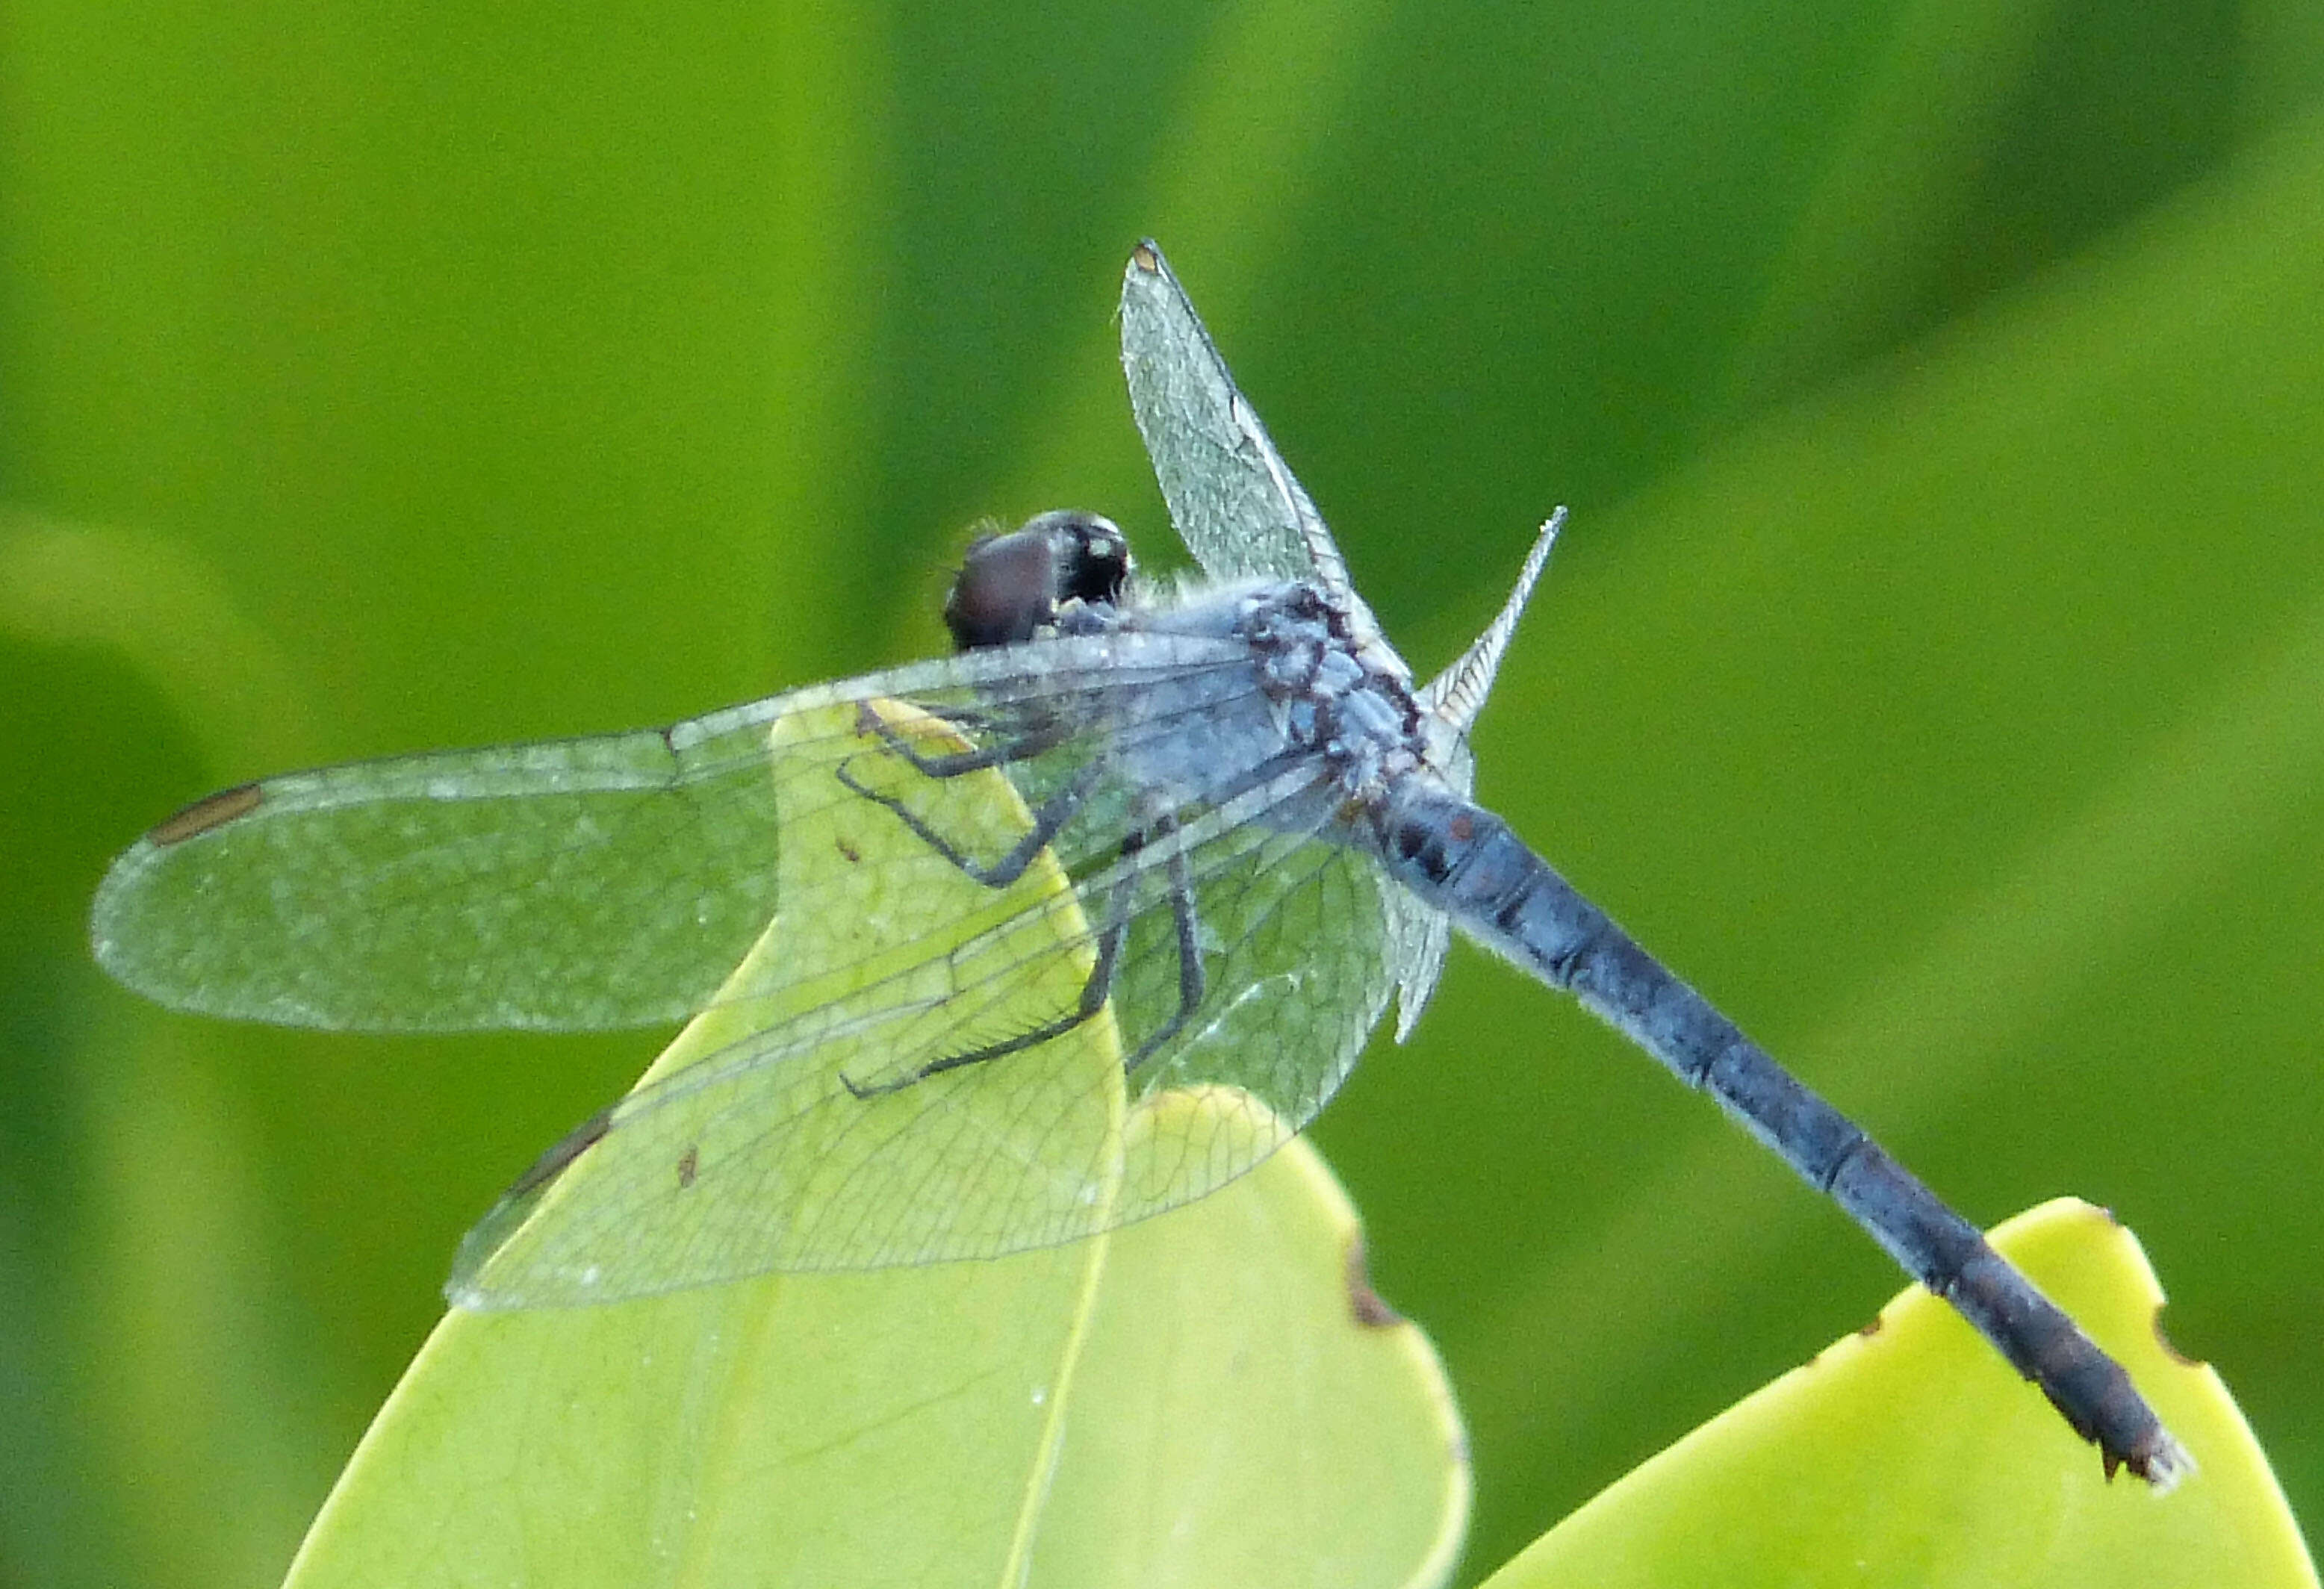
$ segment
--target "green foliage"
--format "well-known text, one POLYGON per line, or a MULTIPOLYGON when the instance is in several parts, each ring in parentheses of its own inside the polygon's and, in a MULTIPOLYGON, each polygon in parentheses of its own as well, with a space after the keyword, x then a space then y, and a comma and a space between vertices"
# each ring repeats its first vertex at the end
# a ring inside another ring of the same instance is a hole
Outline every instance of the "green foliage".
POLYGON ((1351 1213, 1310 1149, 1299 1143, 1188 1214, 1074 1245, 988 1262, 853 1275, 779 1277, 606 1308, 449 1316, 438 1328, 359 1449, 290 1575, 291 1589, 532 1580, 570 1584, 647 1583, 1213 1584, 1250 1574, 1272 1583, 1387 1585, 1441 1582, 1455 1554, 1468 1500, 1467 1471, 1441 1369, 1416 1326, 1366 1317, 1350 1304, 1351 1213))
MULTIPOLYGON (((1108 310, 1131 240, 1160 237, 1402 648, 1425 671, 1475 630, 1550 505, 1573 521, 1480 729, 1481 794, 1591 893, 1977 1218, 2070 1189, 2122 1213, 2172 1283, 2172 1336, 2232 1383, 2299 1510, 2324 1509, 2324 1375, 2318 1372, 2324 839, 2324 35, 2309 7, 1460 7, 1318 3, 1028 9, 966 25, 948 8, 232 8, 27 0, 0 37, 0 1575, 53 1584, 272 1582, 423 1335, 456 1239, 518 1168, 634 1077, 648 1040, 328 1039, 159 1016, 88 965, 82 914, 106 858, 180 802, 241 778, 334 759, 646 725, 932 649, 943 569, 969 520, 1069 503, 1109 511, 1157 564, 1167 540, 1112 365, 1108 310)), ((1362 1201, 1380 1288, 1439 1341, 1468 1411, 1480 1484, 1471 1561, 1489 1567, 1707 1415, 1870 1316, 1894 1276, 1840 1221, 1613 1039, 1477 956, 1458 957, 1411 1047, 1371 1053, 1319 1134, 1362 1201)))
POLYGON ((1875 1583, 2052 1589, 2122 1584, 2311 1589, 2317 1580, 2273 1474, 2217 1373, 2173 1355, 2156 1330, 2162 1295, 2132 1235, 2090 1206, 2062 1198, 1997 1228, 1992 1240, 2122 1361, 2169 1424, 2198 1455, 2200 1472, 2168 1495, 2101 1472, 2097 1459, 1944 1304, 1917 1287, 1904 1293, 1870 1325, 1741 1402, 1600 1493, 1489 1580, 1489 1589, 1712 1584, 1797 1588, 1875 1583))
MULTIPOLYGON (((487 1582, 1004 1584, 1439 1582, 1453 1559, 1470 1492, 1460 1429, 1439 1364, 1416 1326, 1377 1316, 1364 1289, 1354 1214, 1312 1150, 1295 1148, 1190 1212, 1075 1244, 988 1261, 835 1275, 774 1275, 613 1306, 452 1314, 438 1325, 358 1450, 292 1570, 290 1589, 487 1582)), ((687 1026, 645 1080, 703 1061, 792 1008, 894 987, 862 921, 778 919, 717 1004, 687 1026)), ((1102 1020, 1044 1048, 1047 1090, 1083 1101, 1098 1158, 1135 1179, 1138 1150, 1226 1152, 1238 1132, 1273 1138, 1264 1116, 1225 1088, 1164 1095, 1125 1116, 1120 1049, 1102 1020)), ((959 1140, 968 1113, 992 1112, 993 1152, 918 1162, 890 1141, 875 1169, 943 1196, 963 1219, 1022 1200, 1021 1178, 1008 1182, 1008 1132, 1066 1112, 987 1088, 958 1099, 937 1145, 959 1140)), ((537 1250, 613 1194, 635 1209, 686 1202, 642 1196, 636 1152, 607 1163, 618 1133, 575 1160, 474 1278, 492 1295, 539 1287, 537 1250)), ((866 865, 895 877, 928 853, 895 823, 863 827, 854 806, 785 814, 782 894, 805 893, 803 868, 866 865)), ((867 1119, 860 1109, 829 1144, 794 1143, 811 1184, 744 1214, 813 1232, 862 1215, 864 1171, 844 1157, 867 1119)), ((976 918, 998 908, 991 892, 939 859, 906 895, 866 911, 925 910, 974 952, 976 918)), ((1082 930, 1061 873, 1042 864, 1014 888, 1062 902, 1027 928, 1074 943, 1082 930)), ((1030 821, 997 772, 945 784, 962 822, 1003 811, 1030 821)), ((1035 1019, 1075 993, 1070 962, 1016 991, 1035 1019)), ((641 1237, 645 1246, 721 1239, 700 1209, 641 1237)), ((788 1068, 876 1065, 844 1038, 788 1068)), ((786 717, 776 743, 815 754, 822 726, 786 717)), ((691 1148, 651 1170, 690 1188, 691 1148)), ((691 1122, 709 1163, 713 1122, 691 1122)))

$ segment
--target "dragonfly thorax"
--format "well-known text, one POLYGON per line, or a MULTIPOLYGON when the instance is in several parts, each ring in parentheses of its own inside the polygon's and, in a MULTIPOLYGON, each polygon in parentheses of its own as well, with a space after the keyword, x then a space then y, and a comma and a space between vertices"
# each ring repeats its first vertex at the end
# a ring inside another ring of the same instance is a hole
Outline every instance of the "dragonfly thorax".
POLYGON ((1112 620, 1117 632, 1230 638, 1247 649, 1249 671, 1238 679, 1211 672, 1148 686, 1145 719, 1172 727, 1137 734, 1131 758, 1138 779, 1181 801, 1211 800, 1259 777, 1307 771, 1337 806, 1374 806, 1400 778, 1434 771, 1425 753, 1421 710, 1405 679, 1369 657, 1346 615, 1313 582, 1280 581, 1194 588, 1167 605, 1130 607, 1112 620))
POLYGON ((1399 663, 1393 671, 1356 634, 1348 614, 1314 585, 1300 580, 1259 589, 1243 596, 1240 629, 1250 643, 1262 689, 1279 708, 1289 744, 1321 758, 1330 768, 1345 799, 1370 804, 1390 783, 1421 769, 1425 762, 1420 711, 1399 663))

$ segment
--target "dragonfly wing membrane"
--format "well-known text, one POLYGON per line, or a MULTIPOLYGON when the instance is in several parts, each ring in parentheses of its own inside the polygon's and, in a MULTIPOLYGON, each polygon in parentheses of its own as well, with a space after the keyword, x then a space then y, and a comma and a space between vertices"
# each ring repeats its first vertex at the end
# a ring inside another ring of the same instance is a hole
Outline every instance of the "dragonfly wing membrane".
POLYGON ((254 785, 216 821, 195 822, 220 796, 156 830, 117 861, 97 894, 91 928, 97 958, 131 987, 182 1010, 309 1027, 368 1030, 618 1027, 678 1019, 701 1004, 762 927, 772 902, 775 838, 762 758, 720 759, 721 746, 682 754, 658 731, 590 739, 402 758, 290 775, 254 785))
MULTIPOLYGON (((781 892, 788 900, 710 1009, 683 1031, 632 1093, 578 1135, 583 1145, 536 1184, 530 1178, 466 1239, 448 1292, 456 1303, 483 1308, 608 1301, 778 1270, 862 1269, 969 1256, 1071 1240, 1109 1222, 1119 1170, 1123 1096, 1119 1043, 1103 1014, 995 1062, 908 1079, 910 1072, 987 1039, 1038 1025, 1074 1004, 1092 968, 1092 936, 1064 874, 1045 856, 1003 889, 980 883, 870 801, 784 799, 781 892)), ((1031 818, 1000 772, 990 769, 943 781, 924 813, 958 846, 1003 847, 1031 818)), ((839 702, 785 717, 770 734, 774 764, 836 766, 861 754, 860 706, 839 702)), ((887 701, 866 706, 933 754, 962 746, 941 725, 887 701)), ((791 778, 780 787, 792 798, 835 781, 791 778)))
MULTIPOLYGON (((656 731, 392 758, 287 775, 216 794, 165 822, 115 862, 94 901, 90 935, 97 960, 127 985, 174 1009, 317 1029, 379 1031, 605 1029, 678 1021, 708 1005, 775 912, 784 800, 794 813, 852 798, 824 762, 797 748, 778 758, 767 742, 770 725, 814 707, 891 696, 928 698, 947 711, 1030 710, 1056 695, 1090 693, 1098 661, 1120 664, 1105 682, 1130 688, 1157 675, 1218 666, 1240 655, 1222 642, 1156 635, 1123 645, 1069 640, 921 664, 786 694, 656 731)), ((855 746, 859 729, 849 717, 825 731, 855 746)))
MULTIPOLYGON (((826 798, 837 777, 781 781, 779 903, 763 938, 636 1091, 571 1138, 465 1243, 449 1294, 467 1307, 533 1307, 608 1300, 780 1270, 852 1270, 996 1255, 1072 1240, 1193 1200, 1249 1169, 1312 1118, 1346 1076, 1386 1001, 1387 898, 1379 869, 1360 854, 1321 839, 1312 769, 1296 769, 1172 823, 1143 825, 1120 781, 1073 774, 1167 728, 1141 719, 1040 740, 1037 753, 953 776, 929 777, 940 702, 877 707, 890 733, 864 732, 862 704, 833 703, 776 725, 770 765, 820 763, 891 799, 826 798), (1093 788, 1021 874, 995 887, 959 864, 1003 854, 1034 824, 1042 790, 1093 788), (1076 1021, 1102 958, 1109 962, 1102 1004, 1076 1021)), ((1218 671, 1205 701, 1248 686, 1248 668, 1218 671)))
POLYGON ((1125 273, 1120 309, 1122 359, 1135 419, 1179 536, 1205 571, 1216 577, 1304 577, 1315 573, 1315 562, 1302 522, 1302 499, 1293 495, 1291 476, 1174 275, 1151 244, 1140 247, 1125 273))

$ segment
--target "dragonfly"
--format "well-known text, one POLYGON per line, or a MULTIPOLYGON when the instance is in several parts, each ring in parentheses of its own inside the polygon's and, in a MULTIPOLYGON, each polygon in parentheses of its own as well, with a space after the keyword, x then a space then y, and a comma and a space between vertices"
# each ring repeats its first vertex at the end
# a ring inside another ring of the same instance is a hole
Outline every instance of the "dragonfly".
POLYGON ((371 1032, 602 1029, 717 1019, 717 1036, 586 1121, 532 1165, 463 1242, 446 1294, 467 1309, 597 1305, 780 1270, 856 1270, 982 1258, 1069 1242, 1188 1203, 1241 1174, 1305 1126, 1335 1093, 1393 1000, 1402 1040, 1430 998, 1454 929, 1576 1000, 1734 1117, 1969 1321, 2117 1469, 2167 1488, 2192 1464, 2122 1369, 1938 1196, 1586 900, 1473 797, 1470 734, 1564 516, 1544 524, 1500 612, 1461 658, 1423 685, 1379 630, 1312 499, 1290 471, 1156 245, 1128 261, 1119 317, 1130 406, 1176 529, 1204 577, 1167 586, 1138 576, 1121 531, 1099 515, 1056 511, 974 545, 945 605, 956 652, 638 733, 389 759, 276 777, 216 793, 161 823, 113 864, 92 909, 96 958, 128 987, 178 1010, 308 1027, 371 1032))

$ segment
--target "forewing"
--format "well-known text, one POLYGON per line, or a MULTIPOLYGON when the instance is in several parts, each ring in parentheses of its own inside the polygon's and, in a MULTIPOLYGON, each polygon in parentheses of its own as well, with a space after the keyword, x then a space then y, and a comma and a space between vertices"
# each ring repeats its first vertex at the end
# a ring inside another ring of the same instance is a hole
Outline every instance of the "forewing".
POLYGON ((1250 400, 1240 393, 1210 336, 1156 245, 1149 240, 1138 246, 1126 267, 1120 309, 1123 363, 1133 413, 1175 525, 1196 561, 1213 577, 1304 578, 1317 583, 1350 619, 1355 636, 1401 670, 1348 574, 1342 555, 1316 508, 1272 442, 1250 400))
MULTIPOLYGON (((1146 636, 1068 640, 950 659, 779 697, 671 727, 581 740, 420 755, 286 775, 213 797, 157 828, 114 864, 95 900, 91 938, 99 962, 130 987, 177 1009, 304 1026, 366 1030, 604 1028, 678 1021, 706 1007, 783 902, 778 881, 783 814, 851 797, 807 746, 778 758, 767 737, 776 721, 822 706, 902 695, 957 711, 1026 712, 1097 677, 1131 690, 1156 672, 1231 664, 1240 653, 1223 642, 1146 636)), ((853 742, 852 718, 824 732, 853 742)))
POLYGON ((1149 241, 1135 252, 1125 273, 1120 315, 1123 364, 1135 418, 1179 535, 1204 570, 1216 577, 1301 577, 1314 575, 1316 566, 1305 522, 1314 513, 1247 399, 1240 393, 1204 325, 1159 252, 1149 241))

